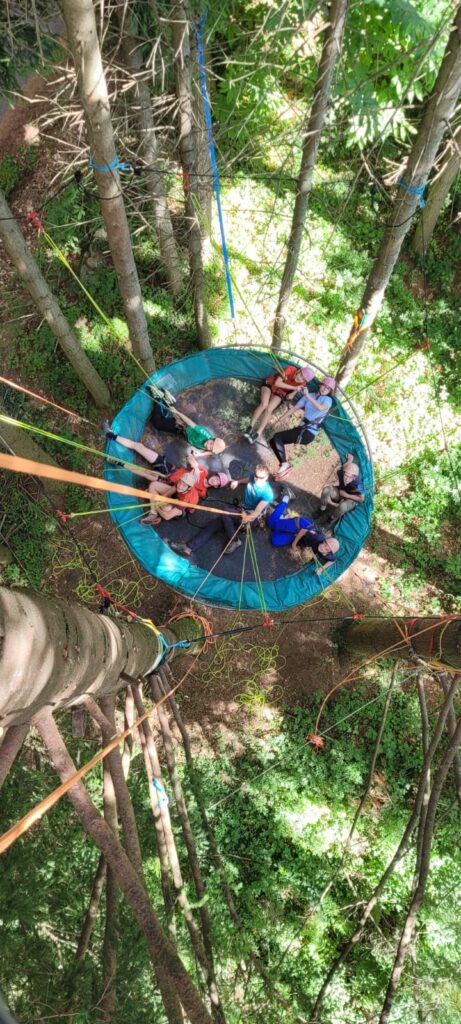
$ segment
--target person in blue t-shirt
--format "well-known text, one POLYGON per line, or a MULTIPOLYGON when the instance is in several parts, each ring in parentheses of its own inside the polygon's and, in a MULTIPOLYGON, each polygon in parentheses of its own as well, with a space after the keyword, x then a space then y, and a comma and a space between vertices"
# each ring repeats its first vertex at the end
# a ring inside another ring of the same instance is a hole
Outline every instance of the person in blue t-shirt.
POLYGON ((353 455, 348 452, 345 463, 341 465, 337 471, 337 485, 326 485, 322 490, 320 510, 325 511, 329 503, 335 508, 328 517, 331 523, 337 521, 341 516, 350 511, 365 500, 365 492, 363 482, 360 476, 358 465, 353 460, 353 455))
POLYGON ((330 410, 333 400, 332 396, 336 386, 335 380, 327 375, 321 382, 317 393, 311 394, 306 391, 295 407, 295 413, 301 420, 300 424, 292 428, 276 433, 269 442, 270 446, 274 452, 279 462, 278 476, 284 476, 291 468, 286 458, 285 444, 297 444, 308 445, 314 441, 320 425, 330 410))
POLYGON ((331 562, 335 561, 340 545, 338 540, 332 536, 331 532, 323 533, 318 530, 312 520, 305 516, 288 516, 288 506, 291 496, 286 488, 279 504, 267 519, 267 526, 271 531, 271 542, 274 547, 290 546, 293 552, 298 555, 302 548, 309 547, 316 555, 321 557, 323 563, 316 571, 318 575, 325 570, 331 562))
POLYGON ((242 526, 247 526, 251 528, 252 523, 258 521, 268 505, 274 498, 274 493, 268 479, 270 471, 263 465, 258 463, 254 472, 248 477, 232 481, 230 486, 233 490, 245 482, 246 487, 243 499, 240 519, 230 516, 224 516, 212 514, 209 523, 199 531, 198 535, 183 543, 170 542, 170 547, 179 554, 189 555, 205 545, 213 535, 219 532, 225 533, 226 542, 221 554, 229 555, 239 548, 242 542, 239 536, 242 526))

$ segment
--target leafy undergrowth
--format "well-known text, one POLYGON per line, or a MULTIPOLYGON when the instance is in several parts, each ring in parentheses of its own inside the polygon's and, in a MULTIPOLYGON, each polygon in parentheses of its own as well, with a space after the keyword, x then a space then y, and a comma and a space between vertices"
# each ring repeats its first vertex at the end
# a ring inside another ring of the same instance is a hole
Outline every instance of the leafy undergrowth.
MULTIPOLYGON (((320 754, 307 743, 321 699, 311 698, 310 707, 282 711, 266 727, 241 734, 238 752, 223 741, 213 755, 196 760, 196 775, 243 927, 240 933, 230 920, 190 788, 186 770, 181 768, 207 885, 218 976, 229 1024, 279 1022, 281 1011, 248 963, 249 952, 256 952, 293 1011, 307 1017, 317 991, 344 938, 350 935, 364 905, 399 841, 409 815, 421 762, 419 711, 412 684, 395 687, 369 796, 342 869, 341 858, 354 814, 365 786, 389 680, 389 668, 383 666, 365 683, 337 695, 324 712, 321 727, 327 742, 320 754)), ((2 861, 1 889, 4 944, 0 982, 12 996, 9 1004, 20 1020, 33 1004, 35 1017, 53 1013, 63 1017, 78 1006, 78 1021, 93 1021, 101 977, 102 915, 96 920, 91 952, 82 965, 75 966, 75 946, 87 904, 98 856, 91 844, 83 842, 75 816, 63 800, 2 861)), ((419 925, 412 965, 405 970, 395 1009, 395 1019, 418 1024, 422 1005, 434 1024, 453 1024, 459 999, 455 976, 461 931, 452 893, 461 882, 461 858, 458 846, 458 811, 451 786, 443 797, 434 843, 428 889, 419 925)), ((393 874, 371 918, 365 938, 334 983, 326 1002, 325 1021, 352 1024, 372 1019, 381 1004, 409 898, 414 862, 414 846, 393 874)), ((161 1024, 163 1017, 154 992, 145 946, 122 900, 115 1024, 131 1019, 134 998, 139 1024, 161 1024)), ((34 736, 4 788, 4 821, 14 820, 55 785, 55 776, 34 736)), ((164 925, 152 815, 141 753, 136 751, 129 778, 150 892, 164 925)), ((67 737, 77 766, 90 758, 95 743, 67 737)), ((175 911, 179 949, 187 967, 194 970, 181 913, 175 911)), ((100 775, 98 770, 87 777, 91 796, 100 805, 100 775)), ((61 727, 69 733, 67 714, 62 714, 61 727)), ((191 903, 196 902, 190 881, 186 882, 191 903)))

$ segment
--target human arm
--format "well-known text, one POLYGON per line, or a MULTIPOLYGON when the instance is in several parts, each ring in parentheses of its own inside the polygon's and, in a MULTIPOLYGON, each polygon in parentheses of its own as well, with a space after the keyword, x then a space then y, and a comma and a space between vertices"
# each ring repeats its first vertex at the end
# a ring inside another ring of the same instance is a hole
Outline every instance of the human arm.
POLYGON ((243 484, 247 484, 249 480, 249 479, 248 475, 247 477, 238 479, 236 480, 232 480, 230 484, 230 489, 235 490, 238 486, 243 484))
POLYGON ((265 500, 260 500, 255 509, 250 512, 242 512, 241 517, 242 523, 251 523, 260 516, 267 506, 269 502, 265 500))
POLYGON ((294 552, 299 551, 299 542, 304 535, 309 531, 305 529, 299 529, 292 542, 291 547, 294 552))
POLYGON ((341 489, 340 488, 339 493, 340 497, 349 500, 351 500, 357 503, 362 503, 365 499, 365 495, 358 493, 351 493, 341 489))
POLYGON ((273 387, 278 388, 284 390, 288 392, 293 392, 300 391, 300 385, 299 383, 295 385, 287 383, 283 377, 284 376, 278 376, 275 381, 273 387))
MULTIPOLYGON (((325 403, 324 398, 319 400, 315 398, 313 394, 309 393, 306 388, 304 392, 305 396, 313 406, 313 407, 319 411, 325 411, 325 406, 330 403, 325 403)), ((299 404, 305 400, 301 399, 299 404)))

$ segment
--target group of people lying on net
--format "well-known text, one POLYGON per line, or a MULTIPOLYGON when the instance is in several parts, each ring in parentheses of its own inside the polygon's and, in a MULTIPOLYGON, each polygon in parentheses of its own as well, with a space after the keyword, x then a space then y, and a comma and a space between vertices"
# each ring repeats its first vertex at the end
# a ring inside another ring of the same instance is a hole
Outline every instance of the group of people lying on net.
MULTIPOLYGON (((116 434, 106 421, 103 425, 103 435, 143 457, 152 466, 149 470, 130 464, 132 472, 147 479, 152 511, 141 519, 142 525, 152 525, 184 515, 184 508, 163 500, 167 498, 177 498, 187 505, 198 505, 209 489, 229 486, 232 491, 245 484, 245 490, 239 508, 240 517, 209 512, 209 522, 196 535, 181 542, 168 542, 175 552, 188 556, 207 544, 211 537, 220 533, 224 539, 223 555, 231 555, 241 544, 240 531, 264 520, 271 533, 271 542, 274 547, 291 546, 293 553, 299 556, 306 547, 323 561, 320 572, 336 559, 340 545, 330 529, 320 530, 308 516, 293 516, 287 511, 292 494, 287 487, 283 488, 278 503, 274 509, 275 494, 269 479, 269 471, 264 464, 258 464, 248 477, 232 480, 225 471, 211 472, 196 458, 222 454, 227 444, 207 428, 195 423, 187 416, 174 407, 174 398, 154 385, 149 385, 154 404, 150 423, 155 430, 183 437, 191 447, 187 455, 187 466, 178 468, 169 463, 163 455, 142 443, 116 434), (161 496, 162 502, 154 501, 161 496)), ((284 415, 293 410, 301 422, 295 427, 275 433, 269 443, 280 464, 276 479, 281 481, 291 468, 286 459, 285 445, 308 445, 314 441, 321 423, 330 410, 336 382, 330 377, 324 377, 316 392, 310 393, 306 385, 315 377, 311 369, 288 366, 277 374, 267 377, 262 383, 260 401, 252 416, 248 431, 244 435, 252 444, 260 438, 272 414, 277 407, 302 393, 284 415)), ((330 527, 342 516, 364 500, 363 484, 352 454, 348 454, 345 462, 337 471, 337 483, 323 488, 320 500, 320 512, 329 511, 328 522, 330 527)))

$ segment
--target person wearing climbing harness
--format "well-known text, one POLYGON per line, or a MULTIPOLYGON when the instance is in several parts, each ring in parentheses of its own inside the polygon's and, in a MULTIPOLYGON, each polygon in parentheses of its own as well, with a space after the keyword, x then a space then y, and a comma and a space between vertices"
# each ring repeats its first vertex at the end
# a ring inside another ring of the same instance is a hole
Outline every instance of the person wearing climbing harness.
POLYGON ((296 404, 294 412, 302 421, 300 425, 277 433, 270 439, 269 444, 276 456, 280 464, 277 476, 281 477, 288 473, 291 467, 286 459, 285 444, 295 444, 308 445, 314 441, 320 425, 330 410, 333 401, 332 397, 337 383, 332 377, 326 376, 320 383, 317 394, 309 394, 306 389, 303 396, 296 404))
POLYGON ((289 502, 292 496, 288 488, 284 488, 279 504, 267 519, 267 526, 271 531, 271 542, 274 547, 291 546, 293 553, 300 554, 302 548, 310 547, 314 554, 321 556, 324 562, 316 571, 318 575, 325 570, 331 562, 335 561, 340 545, 338 540, 332 536, 331 532, 325 533, 320 532, 310 518, 303 516, 291 516, 287 514, 289 502))
POLYGON ((182 543, 170 542, 170 546, 175 552, 185 555, 190 555, 208 542, 215 533, 221 532, 225 533, 226 541, 222 553, 226 555, 230 555, 241 546, 242 541, 237 534, 244 525, 250 528, 252 523, 258 521, 270 502, 273 501, 274 495, 268 479, 269 473, 264 465, 258 464, 250 477, 231 482, 231 488, 235 489, 239 484, 246 483, 240 519, 236 521, 235 517, 213 515, 209 523, 200 531, 198 535, 182 543))
POLYGON ((341 516, 350 511, 365 500, 365 495, 363 482, 360 476, 358 465, 353 460, 353 455, 348 453, 345 461, 337 471, 337 484, 327 485, 322 489, 320 511, 325 512, 329 503, 334 507, 328 518, 330 523, 337 521, 341 516))
MULTIPOLYGON (((117 435, 106 420, 101 427, 104 438, 113 440, 124 447, 137 453, 150 464, 152 470, 146 470, 134 464, 129 467, 132 472, 150 481, 148 491, 152 495, 161 495, 165 497, 176 496, 188 504, 198 504, 201 498, 205 498, 208 487, 224 488, 230 481, 229 475, 223 472, 210 473, 207 469, 199 464, 192 452, 187 455, 188 466, 178 468, 169 463, 159 453, 140 442, 117 435), (159 476, 165 479, 160 481, 159 476)), ((143 525, 156 525, 163 519, 168 520, 183 515, 183 510, 178 506, 162 503, 159 508, 153 504, 152 512, 140 519, 143 525)))
POLYGON ((272 374, 265 379, 261 386, 260 401, 252 415, 250 428, 243 435, 251 444, 260 439, 266 426, 272 414, 281 403, 292 398, 296 393, 305 388, 306 384, 314 378, 314 372, 308 367, 300 368, 290 364, 278 374, 272 374), (256 423, 261 416, 259 427, 255 429, 256 423))
POLYGON ((208 428, 196 423, 183 413, 169 405, 166 400, 161 398, 162 391, 155 385, 149 385, 154 404, 150 422, 158 431, 164 431, 185 437, 188 443, 195 449, 200 451, 203 456, 220 455, 224 450, 226 445, 223 439, 217 437, 208 428))

